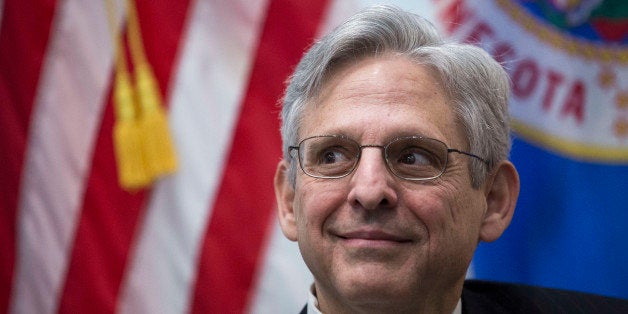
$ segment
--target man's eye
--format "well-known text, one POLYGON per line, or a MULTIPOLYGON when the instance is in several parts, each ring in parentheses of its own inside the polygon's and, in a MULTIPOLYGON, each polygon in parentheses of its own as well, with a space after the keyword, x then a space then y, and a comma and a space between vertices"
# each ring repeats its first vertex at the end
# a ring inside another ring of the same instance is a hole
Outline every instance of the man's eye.
POLYGON ((429 149, 423 147, 415 146, 410 146, 401 150, 397 155, 396 162, 399 167, 404 167, 408 168, 410 167, 415 168, 419 167, 424 168, 428 167, 439 168, 442 166, 442 161, 440 157, 429 149))
POLYGON ((337 150, 327 150, 323 152, 322 152, 320 156, 320 163, 323 164, 331 164, 339 162, 346 161, 347 157, 341 152, 337 150))
POLYGON ((402 154, 399 157, 397 161, 402 164, 411 165, 421 166, 422 165, 428 165, 431 163, 430 160, 426 154, 426 153, 414 151, 407 151, 402 154))

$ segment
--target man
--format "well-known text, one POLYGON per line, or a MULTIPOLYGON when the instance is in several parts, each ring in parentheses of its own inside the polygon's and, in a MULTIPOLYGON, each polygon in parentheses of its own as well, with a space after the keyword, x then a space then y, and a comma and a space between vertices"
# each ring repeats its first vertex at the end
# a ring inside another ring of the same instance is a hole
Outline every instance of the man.
MULTIPOLYGON (((487 283, 465 282, 465 275, 478 242, 497 240, 511 222, 519 190, 519 178, 514 165, 507 160, 510 147, 508 116, 509 80, 503 68, 481 49, 468 45, 445 43, 428 22, 419 17, 392 7, 373 7, 358 13, 312 46, 302 59, 288 85, 283 102, 282 116, 283 160, 279 163, 275 178, 275 187, 281 227, 286 237, 297 242, 305 262, 315 278, 305 313, 456 313, 487 310, 523 312, 564 309, 538 306, 536 299, 543 299, 547 291, 515 286, 497 286, 487 283)), ((619 300, 610 300, 610 309, 627 309, 619 300)))

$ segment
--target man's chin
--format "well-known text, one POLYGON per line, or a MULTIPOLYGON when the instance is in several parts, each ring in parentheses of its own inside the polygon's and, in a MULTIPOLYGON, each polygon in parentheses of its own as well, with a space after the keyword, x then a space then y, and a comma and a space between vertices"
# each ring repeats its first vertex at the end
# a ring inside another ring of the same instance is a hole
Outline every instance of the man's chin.
POLYGON ((336 286, 341 294, 348 300, 378 302, 390 302, 399 299, 407 298, 412 291, 416 291, 416 287, 412 285, 413 279, 407 274, 393 273, 377 268, 372 269, 364 268, 361 272, 341 275, 338 276, 336 286))

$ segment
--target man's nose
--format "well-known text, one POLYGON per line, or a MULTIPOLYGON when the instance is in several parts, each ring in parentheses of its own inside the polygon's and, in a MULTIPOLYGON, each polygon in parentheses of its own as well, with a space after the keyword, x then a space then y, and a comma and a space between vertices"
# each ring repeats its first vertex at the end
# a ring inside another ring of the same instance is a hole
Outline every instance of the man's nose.
POLYGON ((360 206, 366 209, 371 210, 381 208, 389 208, 395 206, 398 198, 396 189, 394 187, 395 179, 393 174, 388 171, 381 147, 363 147, 359 163, 353 173, 350 181, 351 189, 348 195, 348 202, 355 206, 360 206))

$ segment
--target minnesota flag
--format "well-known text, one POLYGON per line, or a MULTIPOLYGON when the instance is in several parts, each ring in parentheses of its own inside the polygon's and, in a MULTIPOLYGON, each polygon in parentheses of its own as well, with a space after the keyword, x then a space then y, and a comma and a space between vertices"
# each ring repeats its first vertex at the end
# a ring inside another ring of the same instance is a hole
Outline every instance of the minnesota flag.
POLYGON ((624 1, 506 1, 437 1, 441 24, 450 36, 480 45, 501 61, 510 74, 512 90, 510 108, 513 120, 514 140, 511 158, 521 174, 521 194, 511 226, 502 238, 494 243, 481 245, 474 260, 474 273, 476 277, 570 289, 628 298, 628 214, 628 4, 624 1))

